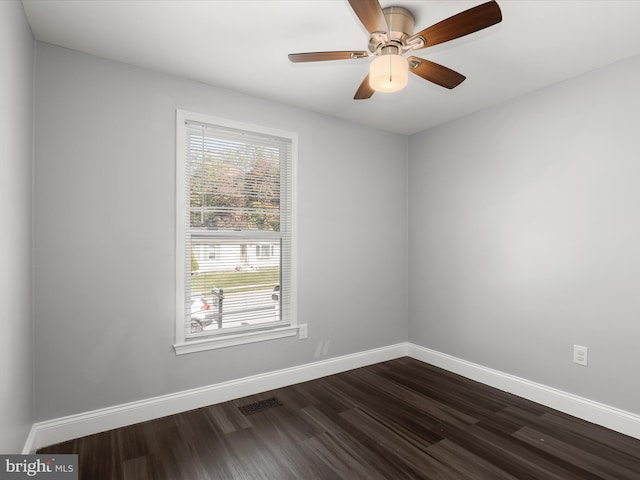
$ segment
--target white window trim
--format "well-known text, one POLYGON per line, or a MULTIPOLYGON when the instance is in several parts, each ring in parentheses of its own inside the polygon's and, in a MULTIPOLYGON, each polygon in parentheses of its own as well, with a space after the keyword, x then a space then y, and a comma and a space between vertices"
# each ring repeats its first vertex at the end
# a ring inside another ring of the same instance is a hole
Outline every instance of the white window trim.
POLYGON ((175 245, 176 271, 176 295, 175 340, 173 347, 177 355, 227 347, 231 346, 295 336, 298 332, 297 309, 297 169, 298 137, 296 133, 230 120, 178 109, 176 113, 176 206, 183 206, 186 200, 184 186, 185 172, 179 159, 186 158, 186 146, 179 132, 187 120, 223 126, 291 139, 291 177, 292 181, 291 192, 291 303, 290 307, 291 317, 289 324, 237 332, 187 340, 184 331, 185 279, 185 251, 184 247, 185 231, 185 208, 176 208, 175 245))

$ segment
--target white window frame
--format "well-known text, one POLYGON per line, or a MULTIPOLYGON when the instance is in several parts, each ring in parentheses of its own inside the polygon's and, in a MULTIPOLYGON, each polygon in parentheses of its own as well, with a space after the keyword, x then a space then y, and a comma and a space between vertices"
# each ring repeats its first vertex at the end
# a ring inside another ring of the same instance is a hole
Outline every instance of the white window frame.
POLYGON ((178 109, 176 113, 176 246, 175 254, 176 260, 176 295, 175 338, 174 350, 177 355, 293 336, 298 334, 297 307, 297 243, 296 239, 297 171, 298 138, 296 133, 245 123, 178 109), (291 251, 290 266, 291 270, 290 317, 285 325, 248 329, 239 331, 235 329, 228 333, 218 333, 214 335, 187 339, 185 335, 186 255, 185 241, 186 235, 186 216, 185 163, 186 159, 185 126, 187 121, 197 122, 242 130, 289 139, 291 143, 291 251))

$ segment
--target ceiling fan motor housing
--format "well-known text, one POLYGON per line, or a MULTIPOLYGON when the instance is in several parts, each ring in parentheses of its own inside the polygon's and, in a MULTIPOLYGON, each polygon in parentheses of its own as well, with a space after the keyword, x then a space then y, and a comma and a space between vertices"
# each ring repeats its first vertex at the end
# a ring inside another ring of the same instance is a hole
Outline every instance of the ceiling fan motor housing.
POLYGON ((369 49, 372 53, 375 52, 388 44, 395 45, 400 44, 400 47, 405 47, 407 38, 413 36, 414 26, 414 17, 410 11, 402 7, 387 7, 382 10, 390 32, 372 32, 369 43, 369 49))

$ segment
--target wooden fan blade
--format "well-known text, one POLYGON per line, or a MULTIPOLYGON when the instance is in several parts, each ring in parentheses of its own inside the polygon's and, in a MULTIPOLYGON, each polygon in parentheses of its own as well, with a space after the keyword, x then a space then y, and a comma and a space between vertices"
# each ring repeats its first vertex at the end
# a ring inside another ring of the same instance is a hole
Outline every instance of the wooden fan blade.
POLYGON ((490 1, 462 12, 456 15, 450 17, 423 30, 412 37, 421 37, 425 40, 426 45, 419 48, 424 48, 455 39, 475 32, 501 22, 502 18, 501 11, 496 1, 490 1))
POLYGON ((386 20, 384 16, 382 8, 377 0, 348 0, 350 5, 363 25, 369 33, 378 32, 384 33, 388 32, 388 28, 386 20))
POLYGON ((410 56, 408 59, 411 72, 431 82, 446 88, 450 89, 454 88, 467 78, 459 73, 439 64, 414 56, 410 56))
POLYGON ((367 57, 369 55, 364 51, 330 51, 328 52, 319 52, 297 53, 293 53, 288 55, 289 60, 293 63, 337 60, 341 60, 359 58, 367 57))
POLYGON ((367 74, 354 96, 354 100, 358 100, 367 99, 371 97, 374 93, 374 89, 370 87, 369 80, 369 74, 367 74))

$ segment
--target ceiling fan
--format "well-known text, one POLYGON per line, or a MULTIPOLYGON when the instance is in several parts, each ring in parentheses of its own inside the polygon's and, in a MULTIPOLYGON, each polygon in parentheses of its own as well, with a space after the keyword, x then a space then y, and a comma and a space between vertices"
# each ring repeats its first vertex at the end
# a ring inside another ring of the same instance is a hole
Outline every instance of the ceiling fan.
POLYGON ((414 18, 410 11, 402 7, 388 7, 383 9, 377 0, 348 0, 351 7, 370 35, 368 51, 334 51, 299 53, 288 54, 289 61, 296 63, 376 57, 370 64, 370 71, 357 90, 354 99, 358 100, 370 98, 375 91, 392 92, 404 88, 407 84, 409 71, 424 79, 449 89, 454 88, 465 80, 465 76, 442 65, 411 55, 405 57, 406 53, 442 43, 470 34, 501 22, 502 18, 501 11, 496 1, 490 1, 459 13, 414 34, 414 18))

